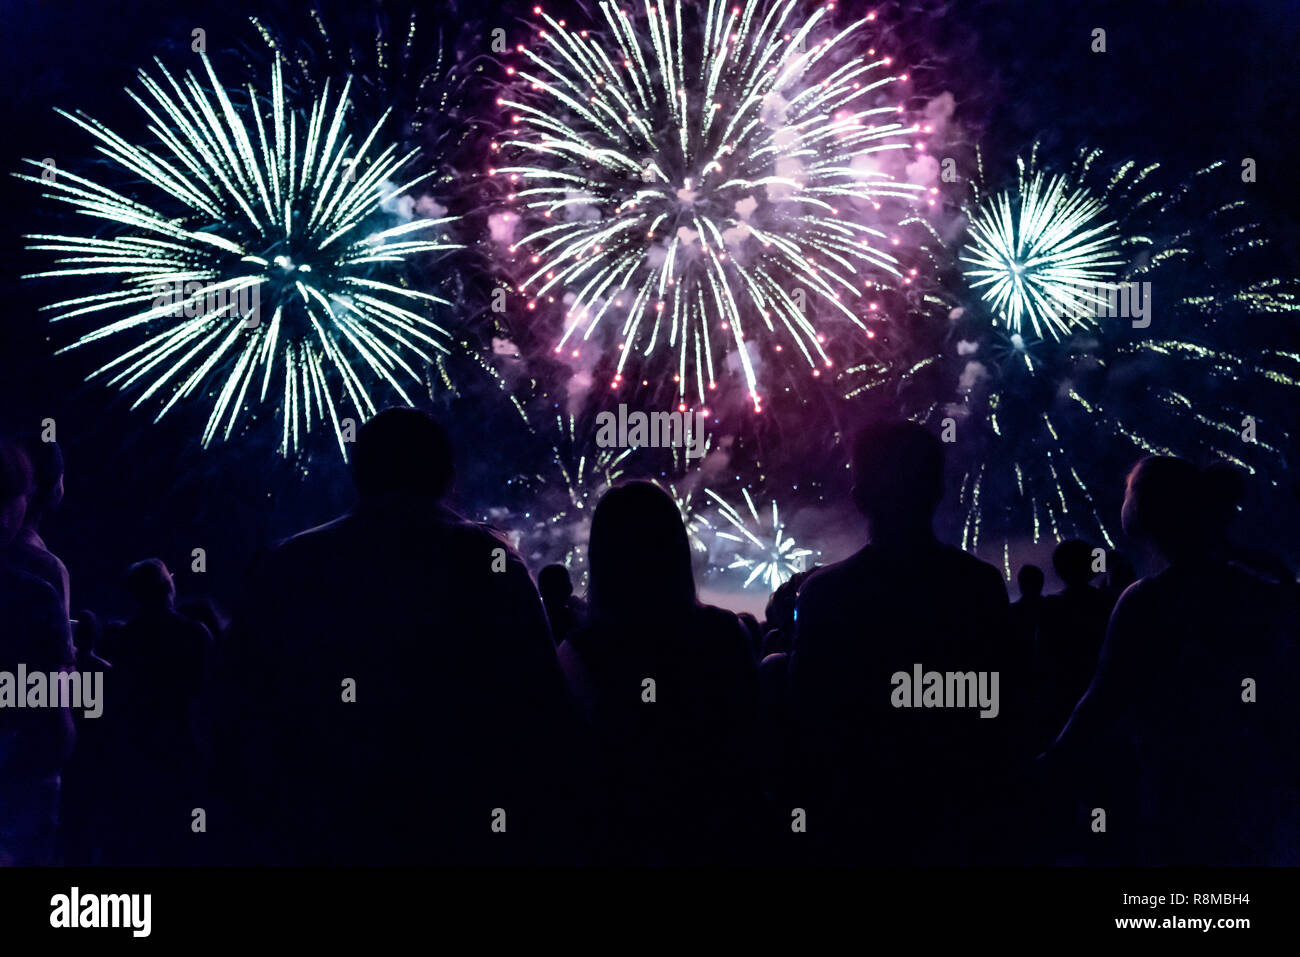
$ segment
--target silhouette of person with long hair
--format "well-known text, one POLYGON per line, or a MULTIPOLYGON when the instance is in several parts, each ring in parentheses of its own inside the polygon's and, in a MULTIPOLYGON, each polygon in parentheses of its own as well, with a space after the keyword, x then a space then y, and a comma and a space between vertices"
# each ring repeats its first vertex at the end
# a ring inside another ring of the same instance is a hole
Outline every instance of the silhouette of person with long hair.
POLYGON ((663 490, 647 482, 635 482, 609 490, 597 505, 590 529, 589 623, 559 647, 561 666, 591 728, 595 742, 597 817, 605 819, 604 831, 593 838, 606 864, 645 865, 735 862, 751 853, 762 807, 753 753, 756 716, 755 670, 746 633, 733 613, 698 603, 687 536, 676 506, 663 490))
MULTIPOLYGON (((70 709, 65 706, 16 708, 0 708, 0 864, 47 865, 53 861, 61 788, 61 773, 76 736, 70 709)), ((69 621, 61 598, 49 583, 11 560, 7 547, 24 526, 27 506, 34 485, 30 461, 16 444, 0 438, 0 672, 16 675, 21 665, 31 674, 69 671, 74 664, 69 621)), ((16 691, 27 695, 27 687, 16 691)))

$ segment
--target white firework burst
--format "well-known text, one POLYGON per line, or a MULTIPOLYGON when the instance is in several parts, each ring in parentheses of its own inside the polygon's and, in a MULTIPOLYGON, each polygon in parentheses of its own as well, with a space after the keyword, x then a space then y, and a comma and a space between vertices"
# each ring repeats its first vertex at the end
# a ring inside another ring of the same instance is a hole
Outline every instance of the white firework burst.
POLYGON ((995 194, 980 206, 969 222, 969 241, 960 256, 972 288, 978 290, 999 320, 1016 336, 1031 330, 1035 336, 1057 338, 1093 324, 1106 305, 1106 295, 1126 260, 1120 254, 1121 236, 1115 220, 1108 217, 1104 201, 1061 174, 1038 172, 1026 177, 1022 162, 1018 188, 995 194))
POLYGON ((798 546, 794 539, 786 533, 784 525, 781 521, 776 500, 771 501, 771 524, 766 526, 747 488, 741 490, 753 525, 741 512, 712 490, 706 490, 706 494, 717 504, 719 513, 733 531, 718 531, 715 536, 736 543, 741 549, 726 568, 747 570, 749 574, 743 586, 747 587, 757 581, 768 591, 774 590, 796 574, 807 569, 809 560, 817 554, 814 550, 798 546))

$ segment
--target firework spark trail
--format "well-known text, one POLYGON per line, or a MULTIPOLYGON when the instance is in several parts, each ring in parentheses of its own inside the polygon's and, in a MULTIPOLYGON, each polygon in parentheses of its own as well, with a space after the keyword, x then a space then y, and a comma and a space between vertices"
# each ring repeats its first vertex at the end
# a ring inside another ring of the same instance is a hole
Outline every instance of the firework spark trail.
POLYGON ((579 510, 592 511, 598 499, 624 475, 624 464, 634 449, 601 448, 595 451, 584 447, 577 433, 577 417, 571 416, 556 416, 556 426, 561 438, 559 444, 553 447, 552 460, 562 478, 572 507, 579 510))
POLYGON ((736 543, 740 548, 727 569, 744 569, 749 572, 743 587, 748 587, 757 580, 770 593, 794 575, 806 569, 808 559, 817 555, 814 550, 801 547, 786 532, 780 518, 776 501, 771 502, 771 526, 765 525, 748 489, 741 489, 753 524, 742 513, 714 491, 706 489, 706 494, 716 503, 720 515, 734 531, 716 531, 716 537, 736 543))
POLYGON ((110 292, 66 299, 49 306, 55 322, 102 314, 104 322, 59 351, 63 352, 132 331, 140 341, 90 374, 122 389, 142 389, 132 407, 166 397, 155 422, 182 401, 204 394, 214 399, 201 443, 232 436, 251 389, 260 403, 281 401, 282 455, 300 447, 300 433, 329 418, 343 456, 347 453, 339 412, 345 397, 362 416, 376 411, 368 383, 379 380, 410 402, 400 380, 422 381, 412 361, 432 362, 446 332, 424 314, 434 305, 450 305, 438 296, 387 280, 388 274, 415 255, 457 248, 442 237, 424 238, 451 220, 420 218, 393 226, 383 207, 428 176, 420 174, 394 187, 416 155, 376 144, 385 116, 358 142, 346 127, 350 82, 333 98, 327 86, 304 116, 287 104, 280 60, 272 66, 269 106, 251 83, 246 90, 251 108, 238 109, 203 55, 206 85, 190 71, 179 79, 156 60, 159 75, 137 74, 143 93, 127 92, 147 117, 158 148, 136 145, 93 118, 58 111, 96 139, 100 152, 157 194, 148 201, 62 170, 53 179, 17 174, 45 188, 46 196, 113 228, 112 238, 70 234, 28 235, 29 248, 57 255, 55 268, 25 278, 100 277, 118 283, 110 292), (269 321, 240 315, 232 296, 249 289, 269 321), (160 291, 182 288, 184 297, 159 303, 160 291), (283 391, 271 387, 276 364, 282 367, 283 391))
POLYGON ((706 537, 714 531, 713 525, 697 506, 698 498, 689 482, 656 482, 672 499, 677 508, 687 534, 688 540, 693 550, 702 553, 707 553, 709 549, 706 537))
POLYGON ((863 221, 886 200, 917 201, 925 187, 899 182, 881 168, 882 153, 917 148, 920 129, 903 120, 901 104, 880 101, 892 85, 907 81, 859 40, 869 16, 837 31, 828 26, 826 6, 801 19, 797 3, 748 0, 742 7, 709 0, 706 9, 670 0, 633 15, 604 1, 605 33, 575 30, 536 9, 546 23, 543 53, 520 46, 527 63, 518 73, 528 88, 500 100, 511 113, 515 133, 497 146, 512 160, 491 172, 510 181, 509 200, 524 212, 527 232, 512 247, 528 266, 517 288, 531 297, 530 310, 561 295, 568 315, 556 352, 575 338, 590 340, 605 319, 618 327, 617 388, 631 358, 674 349, 673 378, 681 402, 691 385, 700 402, 717 386, 724 355, 737 356, 750 400, 761 410, 757 371, 747 345, 755 339, 789 343, 817 375, 832 362, 824 348, 827 333, 813 321, 821 314, 837 316, 863 334, 868 330, 855 307, 867 276, 905 277, 890 249, 900 237, 863 221))
POLYGON ((247 66, 254 67, 269 55, 284 60, 286 86, 314 97, 320 96, 325 80, 354 77, 353 106, 362 116, 373 118, 391 107, 407 138, 425 147, 427 156, 447 154, 457 140, 465 139, 477 124, 459 109, 464 103, 470 64, 457 59, 455 41, 467 19, 457 15, 440 19, 438 29, 427 28, 414 6, 386 2, 373 5, 357 22, 357 12, 325 14, 315 3, 273 19, 250 15, 249 23, 258 40, 249 51, 247 66))

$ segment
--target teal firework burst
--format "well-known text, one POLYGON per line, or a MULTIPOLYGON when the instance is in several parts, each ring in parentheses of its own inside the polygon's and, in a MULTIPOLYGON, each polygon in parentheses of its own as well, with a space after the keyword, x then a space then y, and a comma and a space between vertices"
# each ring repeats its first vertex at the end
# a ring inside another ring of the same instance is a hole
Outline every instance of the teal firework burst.
POLYGON ((1014 189, 997 193, 981 204, 968 225, 969 239, 960 256, 971 289, 979 290, 994 315, 1014 334, 1026 333, 1057 338, 1090 324, 1114 287, 1115 272, 1124 265, 1116 222, 1108 217, 1103 201, 1063 175, 1050 176, 1040 171, 1026 177, 1022 164, 1020 184, 1014 189))
POLYGON ((344 419, 349 412, 365 417, 377 410, 372 392, 379 384, 409 402, 404 382, 421 383, 422 367, 446 350, 444 330, 431 316, 446 300, 411 286, 405 269, 414 257, 455 248, 445 232, 449 219, 402 215, 408 192, 430 175, 411 172, 417 154, 381 144, 384 119, 358 137, 348 127, 350 81, 334 96, 328 86, 302 110, 287 103, 282 64, 276 59, 265 95, 253 86, 227 92, 205 55, 202 75, 177 76, 157 61, 157 73, 138 72, 139 89, 127 93, 147 118, 150 146, 133 141, 86 115, 59 112, 93 137, 97 150, 124 174, 121 187, 65 171, 20 177, 42 186, 46 196, 77 213, 93 230, 27 236, 29 248, 54 255, 54 266, 29 278, 84 279, 113 284, 105 291, 63 299, 46 307, 57 324, 94 319, 95 325, 58 351, 67 352, 109 339, 122 350, 87 377, 138 393, 132 408, 156 401, 158 419, 183 403, 204 400, 211 406, 201 443, 231 438, 243 415, 258 405, 276 406, 282 424, 280 450, 287 456, 316 424, 329 423, 345 456, 344 419))

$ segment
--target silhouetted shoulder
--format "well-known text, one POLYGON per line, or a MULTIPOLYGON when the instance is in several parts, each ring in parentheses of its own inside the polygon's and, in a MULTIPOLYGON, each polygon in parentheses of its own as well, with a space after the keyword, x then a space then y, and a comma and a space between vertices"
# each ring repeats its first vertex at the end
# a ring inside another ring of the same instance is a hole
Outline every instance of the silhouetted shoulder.
POLYGON ((325 524, 299 532, 280 542, 266 554, 281 559, 312 551, 345 534, 353 516, 345 515, 325 524))
POLYGON ((935 580, 973 584, 978 590, 1001 595, 1005 601, 1006 589, 1002 575, 995 567, 953 546, 936 543, 930 547, 916 551, 899 553, 869 545, 845 560, 828 565, 811 574, 799 590, 797 602, 816 601, 846 592, 860 592, 865 582, 875 585, 899 576, 907 565, 924 564, 928 576, 935 580))
POLYGON ((1197 603, 1241 603, 1245 608, 1254 605, 1272 610, 1281 609, 1289 597, 1286 588, 1268 580, 1239 565, 1219 565, 1208 571, 1168 568, 1152 576, 1140 579, 1122 592, 1116 607, 1131 611, 1174 600, 1190 599, 1197 603))
POLYGON ((507 559, 521 560, 505 534, 491 525, 458 519, 454 519, 444 522, 444 527, 454 546, 458 546, 470 552, 490 555, 495 549, 504 548, 507 559))
POLYGON ((867 554, 869 546, 849 558, 841 561, 823 566, 810 574, 800 587, 796 599, 797 606, 803 604, 807 601, 819 601, 825 596, 835 595, 844 589, 853 588, 859 580, 865 567, 871 563, 867 554))
POLYGON ((1141 578, 1123 590, 1116 602, 1115 613, 1128 612, 1148 606, 1154 601, 1158 601, 1164 587, 1154 578, 1141 578))
POLYGON ((1005 581, 1001 573, 992 565, 954 546, 941 544, 936 547, 936 564, 955 579, 975 583, 978 587, 1001 593, 1005 598, 1006 590, 1005 581))

